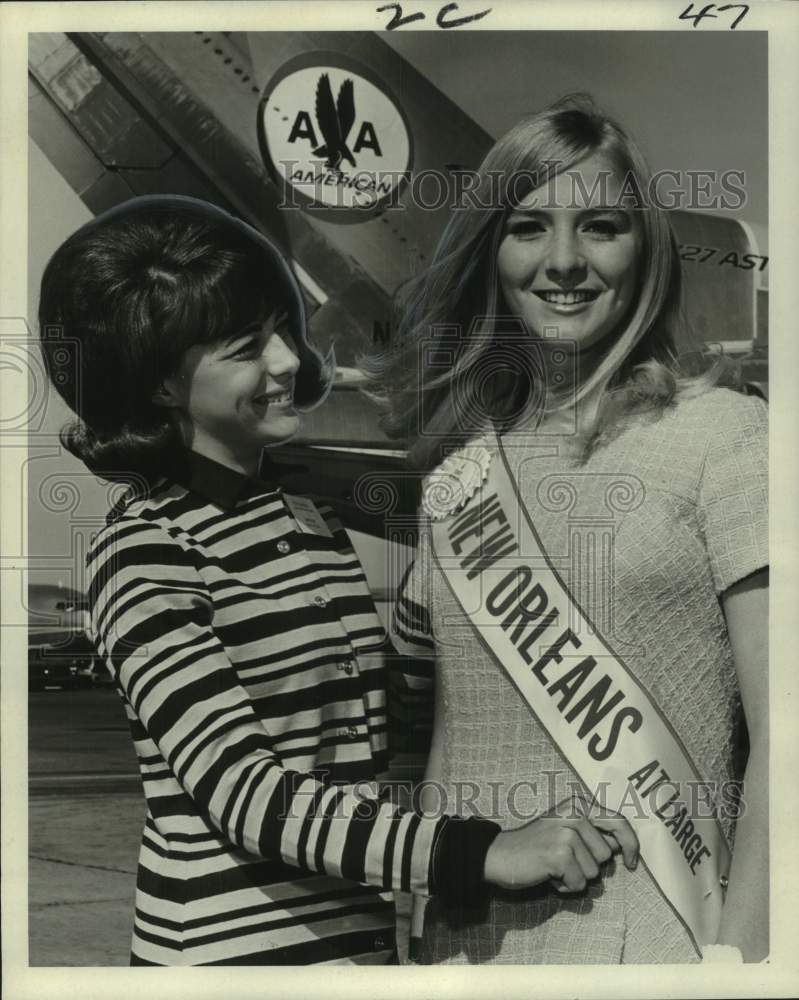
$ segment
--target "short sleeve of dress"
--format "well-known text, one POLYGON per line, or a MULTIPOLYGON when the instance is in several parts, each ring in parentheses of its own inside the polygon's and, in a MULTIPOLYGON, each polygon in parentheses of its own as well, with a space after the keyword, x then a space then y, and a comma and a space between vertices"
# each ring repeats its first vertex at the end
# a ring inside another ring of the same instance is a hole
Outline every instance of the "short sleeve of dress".
POLYGON ((716 592, 721 594, 732 585, 768 564, 768 408, 761 399, 725 392, 729 397, 711 418, 715 426, 709 439, 701 476, 698 500, 699 519, 705 536, 716 592))

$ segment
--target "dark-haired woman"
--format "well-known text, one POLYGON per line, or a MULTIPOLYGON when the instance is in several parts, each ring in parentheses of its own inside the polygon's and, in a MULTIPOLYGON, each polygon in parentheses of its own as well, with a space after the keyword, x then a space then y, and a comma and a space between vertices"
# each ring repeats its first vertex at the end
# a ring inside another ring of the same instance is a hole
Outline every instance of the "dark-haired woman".
MULTIPOLYGON (((394 888, 453 896, 478 892, 484 882, 527 885, 555 876, 577 888, 595 863, 621 848, 632 865, 637 843, 627 823, 617 818, 532 824, 518 834, 501 834, 494 823, 404 812, 378 796, 373 782, 386 766, 384 634, 348 536, 329 510, 282 491, 261 451, 293 436, 302 412, 323 400, 333 373, 306 341, 302 301, 291 273, 278 252, 260 234, 218 209, 191 199, 137 198, 82 228, 58 249, 43 276, 39 315, 42 329, 59 327, 80 345, 79 363, 70 378, 53 383, 80 419, 63 433, 64 442, 95 474, 130 486, 94 540, 88 558, 93 631, 122 696, 139 760, 147 807, 138 871, 132 965, 387 963, 394 953, 394 888)), ((54 369, 57 337, 42 340, 49 371, 54 369)))
POLYGON ((548 885, 521 897, 495 892, 485 908, 468 911, 433 900, 427 910, 420 956, 427 962, 594 963, 690 962, 721 953, 758 960, 768 948, 767 713, 767 428, 765 403, 714 385, 715 372, 692 378, 681 371, 674 345, 680 310, 680 261, 667 217, 647 197, 649 174, 640 153, 622 129, 584 98, 573 98, 525 120, 500 139, 487 155, 470 203, 455 211, 431 265, 407 287, 397 352, 371 366, 388 387, 388 430, 411 438, 411 458, 426 474, 420 544, 395 616, 397 642, 406 652, 435 658, 436 705, 433 745, 426 776, 449 793, 464 781, 475 783, 474 814, 499 817, 505 830, 546 812, 576 785, 629 816, 641 840, 643 865, 633 872, 617 866, 580 896, 563 896, 548 885), (736 721, 742 702, 750 744, 742 801, 735 796, 736 721))

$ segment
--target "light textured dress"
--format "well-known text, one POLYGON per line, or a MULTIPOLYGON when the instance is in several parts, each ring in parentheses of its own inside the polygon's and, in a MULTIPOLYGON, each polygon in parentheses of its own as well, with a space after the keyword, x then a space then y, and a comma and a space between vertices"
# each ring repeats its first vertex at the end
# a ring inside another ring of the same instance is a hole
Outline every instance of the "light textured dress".
MULTIPOLYGON (((579 603, 656 700, 686 746, 703 780, 717 784, 722 825, 731 841, 735 810, 723 783, 735 777, 734 756, 741 701, 720 596, 730 585, 767 565, 767 408, 763 402, 721 388, 670 406, 661 417, 639 416, 584 464, 556 455, 558 439, 509 433, 502 440, 522 496, 546 550, 579 603)), ((487 655, 431 557, 425 529, 398 613, 407 622, 425 608, 435 643, 436 681, 441 687, 443 740, 442 781, 447 793, 446 811, 477 812, 511 829, 563 799, 575 777, 499 665, 487 655)), ((421 953, 422 963, 660 963, 698 960, 687 934, 642 865, 634 873, 613 860, 583 895, 563 897, 547 886, 519 895, 495 892, 480 914, 446 913, 434 899, 427 907, 421 953)))

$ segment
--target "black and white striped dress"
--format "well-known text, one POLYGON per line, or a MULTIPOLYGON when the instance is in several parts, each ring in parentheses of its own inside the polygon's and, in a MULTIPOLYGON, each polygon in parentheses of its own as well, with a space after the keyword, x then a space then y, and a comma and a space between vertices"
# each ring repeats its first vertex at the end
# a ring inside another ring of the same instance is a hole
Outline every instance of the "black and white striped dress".
POLYGON ((113 672, 128 715, 148 806, 138 869, 132 965, 386 963, 394 950, 394 910, 390 890, 431 892, 433 846, 450 821, 399 810, 366 786, 387 766, 384 636, 357 557, 333 513, 321 508, 328 532, 302 530, 280 489, 192 455, 188 485, 168 481, 126 497, 110 514, 88 553, 94 638, 113 672))

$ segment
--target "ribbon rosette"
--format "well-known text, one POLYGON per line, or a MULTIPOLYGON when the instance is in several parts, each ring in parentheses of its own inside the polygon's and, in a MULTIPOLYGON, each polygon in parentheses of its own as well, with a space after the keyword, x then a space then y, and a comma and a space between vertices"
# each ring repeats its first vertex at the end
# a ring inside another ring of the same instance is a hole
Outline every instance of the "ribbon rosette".
POLYGON ((480 487, 487 477, 491 456, 489 449, 478 442, 467 446, 449 456, 425 478, 422 493, 422 508, 432 520, 442 520, 464 506, 480 487))

